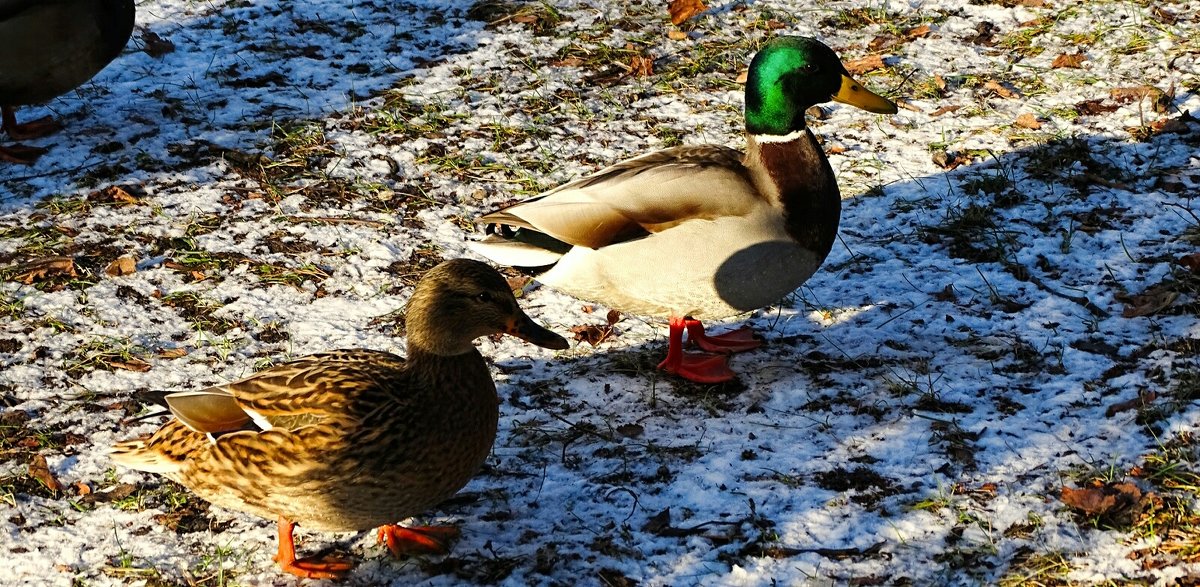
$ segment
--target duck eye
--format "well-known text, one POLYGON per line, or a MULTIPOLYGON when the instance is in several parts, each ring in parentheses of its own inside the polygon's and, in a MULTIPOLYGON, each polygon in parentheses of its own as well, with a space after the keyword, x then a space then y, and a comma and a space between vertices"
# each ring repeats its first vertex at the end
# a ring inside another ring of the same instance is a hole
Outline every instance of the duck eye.
POLYGON ((485 291, 476 295, 475 298, 478 301, 484 303, 489 303, 493 302, 495 298, 493 296, 490 292, 485 291))

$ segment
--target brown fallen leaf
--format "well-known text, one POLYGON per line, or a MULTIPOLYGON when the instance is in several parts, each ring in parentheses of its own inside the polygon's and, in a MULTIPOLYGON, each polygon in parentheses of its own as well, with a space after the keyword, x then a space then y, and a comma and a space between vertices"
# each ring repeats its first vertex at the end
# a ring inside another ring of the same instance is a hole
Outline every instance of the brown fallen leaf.
POLYGON ((122 361, 113 360, 105 362, 108 366, 114 369, 124 370, 138 372, 145 372, 151 370, 151 365, 145 361, 137 358, 132 358, 122 361))
POLYGON ((1170 287, 1159 286, 1148 290, 1140 294, 1118 297, 1119 301, 1126 301, 1126 306, 1122 313, 1123 317, 1129 318, 1153 315, 1168 307, 1179 296, 1179 292, 1170 287))
POLYGON ((744 85, 748 79, 748 70, 741 70, 735 78, 735 83, 744 85))
POLYGON ((1194 273, 1200 273, 1200 253, 1192 253, 1179 258, 1177 262, 1180 265, 1188 269, 1194 273))
POLYGON ((939 116, 943 114, 955 112, 963 107, 960 105, 948 105, 940 107, 934 111, 929 115, 934 116, 939 116))
POLYGON ((895 35, 886 32, 885 34, 877 36, 870 41, 867 46, 870 51, 885 51, 901 43, 902 39, 895 35))
POLYGON ((74 278, 78 275, 75 268, 74 258, 67 256, 53 256, 33 260, 22 266, 14 276, 13 280, 30 286, 36 281, 41 281, 54 276, 63 275, 74 278))
POLYGON ((1077 53, 1075 54, 1061 54, 1056 57, 1052 63, 1051 68, 1081 68, 1086 56, 1081 53, 1077 53))
POLYGON ((173 42, 168 39, 164 38, 152 31, 144 30, 142 35, 143 47, 143 52, 152 57, 157 58, 169 53, 174 52, 175 46, 173 42))
POLYGON ((1094 115, 1113 112, 1117 110, 1120 106, 1113 104, 1106 104, 1100 99, 1088 100, 1075 104, 1074 109, 1079 115, 1094 115))
POLYGON ((73 486, 77 495, 84 496, 90 495, 92 492, 92 488, 82 481, 78 481, 73 486))
POLYGON ((1151 390, 1139 393, 1138 397, 1110 405, 1106 411, 1106 417, 1112 417, 1117 414, 1122 412, 1141 408, 1149 405, 1157 398, 1157 394, 1151 390))
POLYGON ((883 68, 885 65, 880 55, 876 54, 861 58, 844 62, 845 69, 853 75, 861 75, 868 72, 883 68))
POLYGON ((943 150, 937 150, 930 156, 933 163, 946 170, 952 170, 962 165, 970 162, 970 158, 965 156, 960 153, 949 153, 943 150))
POLYGON ((1088 515, 1109 515, 1128 508, 1142 500, 1142 492, 1136 486, 1130 483, 1111 483, 1100 486, 1077 489, 1063 486, 1061 493, 1061 502, 1088 515))
POLYGON ((688 38, 688 34, 683 31, 673 29, 668 31, 667 35, 669 39, 678 41, 682 40, 686 40, 688 38))
POLYGON ((701 0, 671 0, 668 9, 672 24, 679 25, 691 18, 709 9, 701 0))
POLYGON ((133 259, 128 256, 121 256, 110 263, 104 270, 105 274, 116 277, 128 275, 132 274, 136 272, 136 265, 133 259))
POLYGON ((573 56, 560 60, 551 61, 549 65, 559 67, 577 67, 583 65, 584 61, 578 57, 573 56))
POLYGON ((620 312, 616 310, 610 310, 606 315, 606 321, 609 326, 614 325, 622 319, 622 316, 620 312))
POLYGON ((46 459, 42 454, 36 454, 28 465, 29 476, 40 482, 46 487, 54 492, 61 492, 64 488, 50 470, 46 459))
POLYGON ((1185 111, 1181 116, 1173 118, 1166 118, 1155 121, 1150 124, 1151 130, 1157 134, 1169 133, 1178 134, 1190 134, 1192 130, 1188 123, 1196 123, 1196 118, 1191 118, 1188 112, 1185 111))
POLYGON ((1120 103, 1129 103, 1149 98, 1151 106, 1155 112, 1166 113, 1170 107, 1173 97, 1159 88, 1148 85, 1115 88, 1110 91, 1110 98, 1114 101, 1120 103))
POLYGON ((931 32, 931 26, 924 24, 909 29, 904 32, 905 36, 910 39, 922 38, 928 36, 931 32))
POLYGON ((188 349, 181 347, 175 347, 177 348, 162 349, 157 354, 160 358, 169 359, 179 358, 188 355, 188 349))
POLYGON ((1042 127, 1042 123, 1038 120, 1036 116, 1030 113, 1023 113, 1016 118, 1014 125, 1018 127, 1034 130, 1038 130, 1042 127))
POLYGON ((1175 14, 1161 7, 1156 6, 1151 10, 1152 15, 1158 20, 1164 24, 1169 25, 1174 25, 1178 20, 1178 16, 1175 14))
POLYGON ((1019 98, 1020 94, 1003 86, 999 83, 993 80, 989 80, 983 84, 983 88, 1003 98, 1010 99, 1019 98))
POLYGON ((87 198, 89 202, 102 203, 135 204, 139 203, 138 199, 123 188, 113 185, 89 194, 87 198))
POLYGON ((631 75, 635 77, 648 77, 653 75, 653 70, 654 58, 642 55, 635 55, 631 58, 631 62, 629 67, 631 75))
POLYGON ((594 347, 611 338, 616 336, 616 332, 611 324, 605 325, 586 324, 572 327, 570 330, 573 334, 574 340, 587 342, 594 347))

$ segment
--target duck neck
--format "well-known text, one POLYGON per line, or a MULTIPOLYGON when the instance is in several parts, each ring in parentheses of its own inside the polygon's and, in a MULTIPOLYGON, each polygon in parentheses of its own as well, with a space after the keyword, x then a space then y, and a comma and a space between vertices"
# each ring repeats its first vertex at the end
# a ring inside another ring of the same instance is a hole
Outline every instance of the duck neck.
POLYGON ((787 233, 801 246, 824 257, 831 249, 836 236, 841 207, 840 193, 831 167, 814 135, 805 127, 784 135, 748 134, 744 164, 749 170, 756 188, 776 206, 782 209, 787 233))

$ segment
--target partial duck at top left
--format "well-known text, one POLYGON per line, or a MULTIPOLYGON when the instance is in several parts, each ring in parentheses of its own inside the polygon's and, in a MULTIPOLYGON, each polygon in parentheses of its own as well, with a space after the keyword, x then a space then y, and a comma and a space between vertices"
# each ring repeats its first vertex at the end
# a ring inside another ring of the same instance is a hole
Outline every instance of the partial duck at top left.
MULTIPOLYGON (((134 0, 0 0, 0 108, 3 129, 11 139, 18 141, 45 136, 59 129, 60 125, 48 117, 21 124, 16 123, 15 107, 43 103, 78 87, 89 80, 116 58, 129 40, 134 28, 134 0)), ((8 147, 0 145, 0 160, 31 165, 46 149, 15 144, 8 147)))

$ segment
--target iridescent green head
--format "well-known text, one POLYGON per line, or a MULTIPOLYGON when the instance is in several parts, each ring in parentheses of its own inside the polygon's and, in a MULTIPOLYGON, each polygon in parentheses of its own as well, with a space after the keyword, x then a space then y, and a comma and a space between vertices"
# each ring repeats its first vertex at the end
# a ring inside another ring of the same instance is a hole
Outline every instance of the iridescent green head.
POLYGON ((871 112, 889 114, 897 112, 896 104, 867 90, 852 79, 833 50, 817 40, 805 37, 782 36, 773 39, 764 45, 751 62, 746 85, 746 129, 750 134, 785 135, 805 128, 805 111, 813 105, 833 100, 850 104, 871 112))

